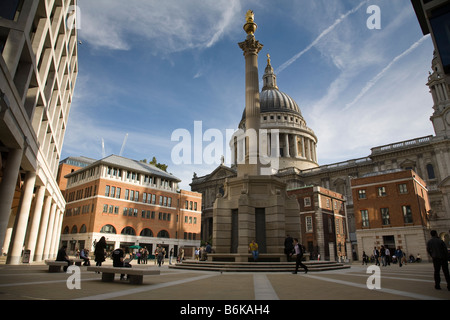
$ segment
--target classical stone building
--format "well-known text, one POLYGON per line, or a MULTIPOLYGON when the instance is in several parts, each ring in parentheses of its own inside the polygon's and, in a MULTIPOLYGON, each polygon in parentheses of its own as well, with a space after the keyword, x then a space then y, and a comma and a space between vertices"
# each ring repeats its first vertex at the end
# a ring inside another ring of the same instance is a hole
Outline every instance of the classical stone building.
MULTIPOLYGON (((427 187, 431 208, 427 218, 429 222, 428 227, 437 230, 442 239, 447 239, 447 247, 450 231, 450 92, 438 55, 434 54, 428 83, 434 102, 431 119, 435 130, 435 135, 415 138, 405 141, 395 141, 391 144, 372 148, 370 154, 365 157, 332 164, 319 166, 316 151, 317 137, 311 129, 307 127, 298 105, 287 95, 281 92, 276 85, 276 78, 269 58, 263 78, 264 86, 259 95, 261 107, 257 127, 278 131, 275 137, 268 138, 269 145, 265 151, 270 157, 278 159, 278 167, 272 175, 282 180, 289 190, 311 185, 325 188, 345 196, 348 227, 353 254, 353 258, 357 258, 358 246, 356 235, 356 227, 354 205, 351 187, 351 180, 369 174, 391 170, 413 170, 423 179, 427 187)), ((224 187, 229 180, 238 176, 239 157, 233 156, 234 163, 229 167, 222 164, 210 174, 202 177, 194 176, 191 185, 192 190, 203 193, 203 204, 202 239, 207 240, 211 238, 214 231, 213 210, 216 195, 223 195, 224 187)), ((229 143, 235 155, 242 147, 239 140, 235 138, 229 143)), ((246 112, 238 128, 245 128, 246 112)))
POLYGON ((56 177, 78 71, 76 13, 76 0, 57 0, 53 1, 35 0, 1 1, 0 8, 0 195, 0 239, 2 246, 2 254, 7 255, 7 264, 16 264, 21 262, 23 252, 27 252, 27 260, 36 261, 56 256, 65 201, 56 181, 56 177))

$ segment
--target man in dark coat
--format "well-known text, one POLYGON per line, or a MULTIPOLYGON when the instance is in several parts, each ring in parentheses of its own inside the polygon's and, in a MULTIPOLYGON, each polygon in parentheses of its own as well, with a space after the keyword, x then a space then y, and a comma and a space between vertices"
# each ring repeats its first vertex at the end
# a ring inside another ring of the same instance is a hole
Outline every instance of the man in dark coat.
POLYGON ((432 230, 431 233, 432 238, 428 241, 427 246, 427 251, 432 258, 434 269, 435 289, 441 289, 440 284, 441 279, 440 276, 440 269, 442 268, 447 284, 448 289, 450 292, 450 278, 448 264, 448 251, 447 247, 444 242, 439 238, 436 230, 432 230))

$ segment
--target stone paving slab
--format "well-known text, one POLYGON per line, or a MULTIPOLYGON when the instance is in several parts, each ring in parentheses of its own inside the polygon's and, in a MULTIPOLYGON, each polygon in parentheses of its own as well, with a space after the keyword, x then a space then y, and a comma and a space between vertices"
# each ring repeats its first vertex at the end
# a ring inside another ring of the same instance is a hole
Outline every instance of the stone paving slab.
POLYGON ((367 273, 367 267, 355 263, 348 269, 305 274, 301 271, 297 274, 275 272, 271 273, 225 273, 169 269, 166 265, 160 268, 153 264, 141 265, 135 267, 160 270, 161 274, 157 276, 144 276, 144 284, 135 286, 119 279, 119 274, 113 283, 102 282, 100 274, 86 271, 86 267, 80 267, 80 289, 68 289, 68 279, 73 275, 68 273, 49 273, 47 266, 38 264, 24 265, 0 265, 0 300, 32 301, 39 300, 62 301, 79 300, 104 301, 129 300, 159 303, 165 301, 164 306, 174 306, 169 311, 177 313, 186 302, 191 302, 190 306, 199 306, 213 302, 222 304, 231 301, 235 303, 255 303, 260 300, 270 305, 276 301, 284 301, 290 305, 293 301, 303 302, 326 301, 330 302, 343 301, 377 301, 381 300, 406 301, 440 300, 448 303, 450 295, 443 277, 442 290, 434 290, 433 267, 431 263, 409 264, 401 268, 395 265, 380 268, 381 289, 370 290, 367 286, 367 282, 372 273, 367 273))

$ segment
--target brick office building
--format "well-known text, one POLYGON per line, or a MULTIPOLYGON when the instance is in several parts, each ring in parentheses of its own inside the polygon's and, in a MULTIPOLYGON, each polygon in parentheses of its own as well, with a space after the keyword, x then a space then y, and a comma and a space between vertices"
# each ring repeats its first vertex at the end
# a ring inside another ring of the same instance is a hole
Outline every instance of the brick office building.
POLYGON ((429 232, 428 225, 429 221, 430 207, 427 188, 425 183, 413 170, 394 171, 368 175, 364 177, 351 180, 355 216, 356 232, 359 253, 361 257, 364 250, 370 257, 373 251, 374 247, 387 246, 391 251, 399 246, 408 255, 412 254, 415 256, 419 253, 422 257, 426 257, 426 242, 429 232))
POLYGON ((163 245, 168 253, 172 247, 176 253, 180 247, 185 248, 185 253, 189 256, 194 247, 200 246, 201 211, 202 197, 199 193, 177 189, 180 179, 149 164, 113 155, 100 160, 96 161, 65 176, 67 180, 67 187, 65 194, 67 201, 66 210, 63 221, 61 238, 62 244, 66 244, 70 253, 77 249, 85 248, 93 250, 94 243, 104 235, 107 241, 109 251, 120 246, 126 248, 133 245, 146 246, 152 253, 158 244, 163 245))
POLYGON ((308 186, 306 187, 293 189, 288 191, 288 195, 297 197, 300 209, 301 238, 299 240, 310 254, 312 259, 317 259, 320 253, 321 260, 326 260, 345 259, 350 256, 351 248, 349 244, 348 231, 348 224, 346 214, 345 197, 338 193, 319 186, 308 186))

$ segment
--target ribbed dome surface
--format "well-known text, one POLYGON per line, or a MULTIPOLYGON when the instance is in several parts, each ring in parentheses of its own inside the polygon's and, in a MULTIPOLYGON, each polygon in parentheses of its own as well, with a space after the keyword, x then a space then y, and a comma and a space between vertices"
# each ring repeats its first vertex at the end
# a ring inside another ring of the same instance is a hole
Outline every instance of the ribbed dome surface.
POLYGON ((270 89, 264 90, 260 93, 260 103, 261 113, 276 112, 291 112, 296 113, 300 116, 302 116, 301 112, 296 102, 288 95, 276 89, 270 89))

